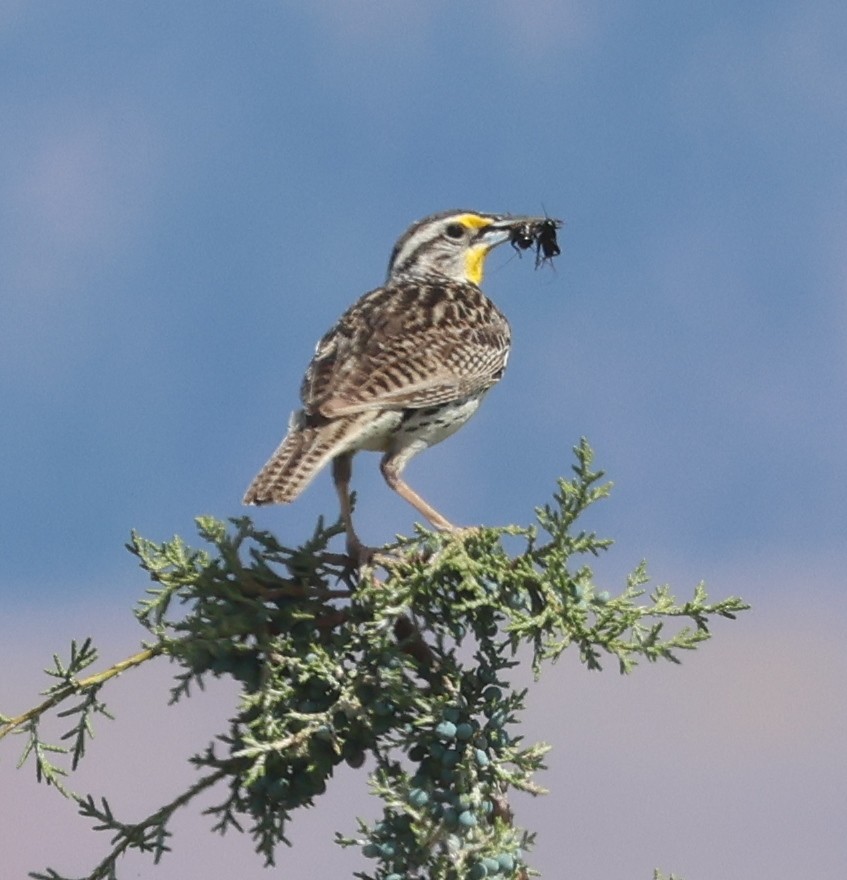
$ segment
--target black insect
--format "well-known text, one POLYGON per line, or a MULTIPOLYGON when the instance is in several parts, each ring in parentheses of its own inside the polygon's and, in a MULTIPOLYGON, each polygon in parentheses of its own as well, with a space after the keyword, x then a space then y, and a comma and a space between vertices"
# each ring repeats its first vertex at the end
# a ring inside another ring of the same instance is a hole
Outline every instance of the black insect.
POLYGON ((532 223, 525 223, 512 229, 510 239, 511 244, 516 251, 525 250, 532 246, 535 240, 532 223))
POLYGON ((557 229, 561 227, 561 222, 550 218, 538 221, 529 221, 513 228, 510 237, 510 242, 516 251, 526 250, 535 244, 536 250, 536 269, 561 253, 557 240, 557 229))
POLYGON ((561 251, 557 241, 557 229, 561 224, 554 220, 548 218, 536 225, 535 234, 534 234, 536 246, 536 267, 538 267, 548 260, 552 261, 553 258, 560 255, 561 251))

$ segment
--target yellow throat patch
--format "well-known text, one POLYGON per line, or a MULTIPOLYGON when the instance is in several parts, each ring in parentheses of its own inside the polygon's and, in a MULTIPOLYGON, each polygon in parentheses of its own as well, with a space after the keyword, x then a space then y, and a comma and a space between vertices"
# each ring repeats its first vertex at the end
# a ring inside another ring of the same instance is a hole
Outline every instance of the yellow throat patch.
POLYGON ((490 249, 488 245, 481 244, 471 247, 466 254, 466 274, 467 278, 470 282, 479 286, 482 281, 484 273, 484 265, 485 259, 490 249))
MULTIPOLYGON (((466 258, 466 276, 468 280, 476 285, 480 285, 483 278, 485 259, 490 249, 489 245, 478 245, 469 249, 466 258)), ((459 223, 470 229, 481 229, 491 224, 491 220, 471 213, 467 213, 456 218, 459 223)))

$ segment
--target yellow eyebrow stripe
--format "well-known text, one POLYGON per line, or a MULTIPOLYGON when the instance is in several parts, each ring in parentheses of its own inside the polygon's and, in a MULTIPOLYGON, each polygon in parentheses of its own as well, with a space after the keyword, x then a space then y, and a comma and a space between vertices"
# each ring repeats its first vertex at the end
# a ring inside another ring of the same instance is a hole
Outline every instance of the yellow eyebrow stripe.
POLYGON ((466 213, 455 218, 455 221, 460 223, 467 228, 478 229, 489 226, 492 222, 491 220, 472 213, 466 213))

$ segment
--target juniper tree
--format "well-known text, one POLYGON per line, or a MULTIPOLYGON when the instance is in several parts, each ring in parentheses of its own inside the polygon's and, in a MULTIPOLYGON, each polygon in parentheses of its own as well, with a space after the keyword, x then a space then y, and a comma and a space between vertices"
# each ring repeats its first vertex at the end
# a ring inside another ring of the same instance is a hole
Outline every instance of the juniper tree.
MULTIPOLYGON (((526 878, 531 872, 532 832, 520 827, 509 800, 512 791, 543 793, 535 780, 549 746, 523 743, 520 721, 528 692, 512 685, 510 672, 524 657, 537 676, 568 648, 591 670, 609 661, 628 674, 640 660, 672 662, 710 637, 709 623, 716 617, 732 618, 747 606, 737 597, 711 603, 701 583, 688 601, 677 601, 666 586, 647 593, 648 572, 639 564, 616 596, 597 585, 590 563, 612 543, 578 526, 580 515, 610 492, 584 440, 577 448, 572 478, 559 480, 553 502, 537 509, 534 525, 474 529, 457 536, 421 531, 386 548, 367 568, 356 569, 330 546, 344 525, 319 523, 304 544, 290 548, 243 516, 224 522, 206 516, 196 520, 205 549, 190 548, 180 537, 157 543, 134 533, 128 547, 153 582, 134 613, 149 634, 140 651, 100 673, 89 674, 98 654, 89 639, 72 645, 68 661, 55 656, 43 702, 17 717, 0 716, 0 738, 13 731, 26 737, 21 763, 34 764, 36 776, 76 803, 80 814, 110 838, 104 857, 85 879, 117 878, 121 855, 132 850, 147 852, 157 863, 170 847, 170 819, 208 788, 220 793, 208 812, 214 832, 249 832, 259 856, 272 866, 297 810, 332 794, 331 779, 339 763, 361 768, 369 757, 370 787, 381 802, 381 817, 336 835, 339 845, 359 848, 371 866, 360 880, 526 878), (111 717, 101 694, 118 674, 161 657, 178 664, 169 702, 185 700, 210 677, 235 679, 241 691, 234 713, 217 738, 190 757, 197 780, 142 820, 118 819, 105 797, 73 793, 67 778, 85 756, 97 719, 111 717), (70 724, 60 746, 41 740, 38 722, 55 711, 70 724)), ((31 877, 67 880, 50 868, 31 877)))

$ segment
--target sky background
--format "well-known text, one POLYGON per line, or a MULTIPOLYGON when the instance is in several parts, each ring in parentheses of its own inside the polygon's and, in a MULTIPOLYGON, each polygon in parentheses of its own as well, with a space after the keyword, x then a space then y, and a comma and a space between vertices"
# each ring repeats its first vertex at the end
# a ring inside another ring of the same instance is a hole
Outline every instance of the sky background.
MULTIPOLYGON (((616 489, 589 524, 617 541, 596 571, 613 593, 641 558, 682 597, 705 579, 712 596, 742 595, 755 610, 714 628, 715 638, 678 667, 589 674, 568 658, 549 671, 531 701, 526 736, 551 742, 546 799, 516 801, 517 821, 540 832, 532 862, 547 878, 649 880, 655 866, 693 880, 847 875, 847 643, 847 514, 847 7, 838 0, 812 2, 404 2, 62 3, 5 1, 0 10, 0 711, 12 715, 35 703, 51 654, 90 634, 103 649, 103 665, 132 653, 143 635, 129 611, 147 584, 123 546, 132 528, 151 538, 192 537, 194 515, 239 516, 242 492, 281 438, 315 341, 354 299, 382 282, 393 242, 415 218, 451 207, 562 217, 562 254, 551 271, 503 247, 489 257, 484 288, 512 320, 510 369, 471 424, 408 467, 409 483, 458 524, 528 522, 571 464, 571 447, 586 435, 616 489)), ((139 819, 194 778, 184 759, 223 727, 235 694, 223 683, 186 705, 164 708, 171 669, 165 665, 124 677, 111 692, 118 722, 102 726, 77 789, 107 794, 120 816, 139 819)), ((208 818, 186 813, 164 863, 128 859, 125 877, 347 877, 363 863, 330 842, 374 807, 360 775, 346 771, 314 810, 297 817, 276 871, 263 869, 247 838, 211 837, 208 818)), ((14 768, 19 742, 4 741, 0 753, 0 842, 4 879, 50 865, 69 873, 89 871, 106 846, 63 800, 14 768)), ((372 454, 356 461, 359 535, 374 544, 413 527, 413 511, 384 487, 372 454)), ((259 510, 255 519, 292 544, 310 533, 317 514, 337 512, 329 474, 322 474, 294 506, 259 510)))

